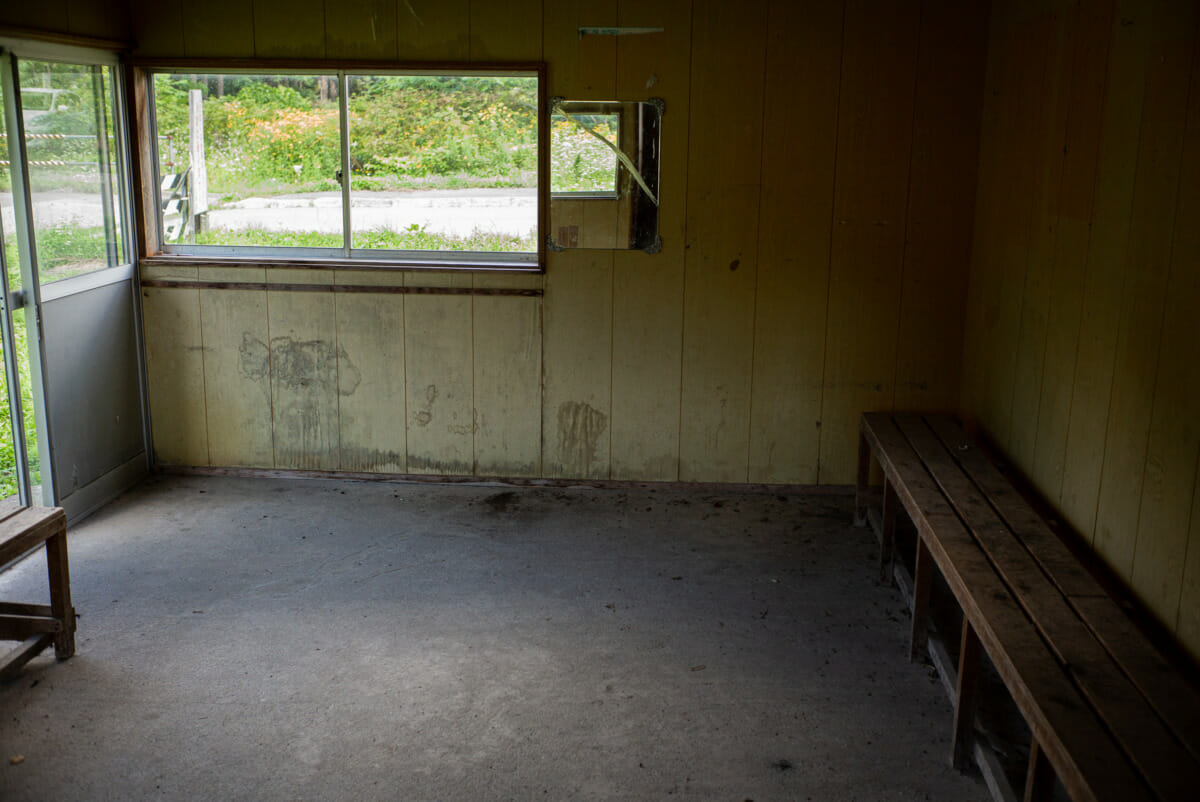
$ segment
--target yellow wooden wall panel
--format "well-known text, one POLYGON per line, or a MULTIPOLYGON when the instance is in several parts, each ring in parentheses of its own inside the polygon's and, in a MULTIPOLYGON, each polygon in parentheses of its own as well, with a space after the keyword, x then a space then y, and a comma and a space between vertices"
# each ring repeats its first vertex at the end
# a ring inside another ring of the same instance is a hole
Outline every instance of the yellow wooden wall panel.
POLYGON ((842 2, 795 2, 772 0, 769 11, 765 82, 768 111, 762 134, 762 187, 759 201, 757 286, 755 296, 753 384, 748 480, 816 484, 826 322, 844 8, 842 2))
POLYGON ((538 60, 542 59, 542 43, 543 5, 542 0, 471 0, 470 8, 469 55, 471 61, 505 61, 538 60))
POLYGON ((209 463, 217 466, 274 467, 272 412, 270 339, 267 326, 267 295, 265 291, 200 290, 200 301, 205 347, 205 396, 210 447, 209 463))
POLYGON ((397 0, 324 0, 324 39, 325 55, 329 58, 383 59, 394 60, 398 58, 397 33, 397 0))
POLYGON ((46 0, 38 3, 6 2, 0 7, 0 23, 11 26, 49 30, 69 31, 68 10, 68 0, 46 0))
POLYGON ((137 46, 136 51, 139 56, 179 56, 184 53, 183 0, 133 0, 130 13, 132 38, 137 46))
POLYGON ((1164 309, 1143 482, 1138 513, 1132 576, 1133 585, 1152 610, 1169 626, 1175 625, 1188 546, 1188 531, 1200 449, 1200 335, 1195 320, 1200 307, 1200 85, 1200 49, 1194 43, 1190 101, 1179 180, 1179 188, 1164 309))
MULTIPOLYGON (((405 353, 408 472, 417 474, 470 475, 474 461, 472 296, 411 294, 404 296, 405 353)), ((472 275, 449 273, 415 275, 405 282, 415 286, 471 287, 472 275)))
POLYGON ((202 3, 190 2, 183 5, 183 55, 189 57, 250 57, 255 55, 254 6, 241 0, 206 0, 202 3))
POLYGON ((894 405, 895 409, 956 411, 961 382, 961 349, 953 345, 962 341, 975 192, 988 20, 985 7, 948 0, 926 0, 922 7, 914 112, 911 169, 897 355, 894 405))
POLYGON ((686 214, 691 38, 691 0, 649 0, 636 4, 620 3, 618 23, 622 25, 664 28, 663 33, 617 38, 616 96, 624 101, 659 96, 667 103, 661 131, 659 233, 664 246, 658 255, 618 250, 613 259, 612 396, 612 478, 674 482, 678 477, 683 308, 684 242, 686 214))
POLYGON ((1049 292, 1053 277, 1059 201, 1064 163, 1068 102, 1078 27, 1070 24, 1072 17, 1062 7, 1052 5, 1036 22, 1045 32, 1040 38, 1046 48, 1042 75, 1034 76, 1035 83, 1025 98, 1025 114, 1034 123, 1026 157, 1030 163, 1030 183, 1026 188, 1027 228, 1023 238, 1028 243, 1023 282, 1019 290, 1020 314, 1013 359, 1009 437, 1005 449, 1013 463, 1025 473, 1031 472, 1036 448, 1037 422, 1042 393, 1046 341, 1050 315, 1049 292))
POLYGON ((561 96, 574 100, 613 100, 616 68, 617 36, 578 36, 579 25, 612 26, 617 24, 617 0, 556 0, 545 5, 543 28, 543 58, 554 67, 550 73, 550 96, 561 96))
POLYGON ((321 58, 325 56, 325 0, 253 0, 255 57, 288 57, 321 58))
POLYGON ((1187 548, 1184 564, 1184 573, 1176 619, 1175 633, 1194 659, 1200 661, 1200 466, 1198 466, 1196 480, 1192 493, 1192 504, 1187 548))
POLYGON ((1061 499, 1066 453, 1066 445, 1083 303, 1083 286, 1092 226, 1107 68, 1115 0, 1098 0, 1070 9, 1068 22, 1076 31, 1063 162, 1062 186, 1058 211, 1053 277, 1049 290, 1051 321, 1047 333, 1036 433, 1036 443, 1031 476, 1047 497, 1057 504, 1061 499))
POLYGON ((400 61, 431 60, 467 60, 470 55, 469 35, 472 18, 472 0, 395 0, 397 8, 395 15, 399 56, 400 61))
POLYGON ((1071 525, 1090 540, 1094 534, 1109 407, 1125 261, 1147 65, 1149 18, 1136 0, 1122 0, 1112 21, 1112 42, 1104 104, 1092 226, 1082 293, 1083 301, 1065 454, 1061 507, 1071 525))
MULTIPOLYGON (((275 462, 277 468, 335 471, 339 464, 338 371, 334 295, 330 293, 267 290, 275 462)), ((286 281, 279 271, 268 271, 268 280, 286 281)))
POLYGON ((474 422, 475 427, 473 474, 487 476, 535 477, 541 475, 541 299, 528 297, 478 296, 473 299, 474 330, 473 353, 474 422))
POLYGON ((612 252, 580 250, 551 254, 545 281, 543 336, 542 433, 543 469, 548 477, 608 478, 610 473, 612 337, 612 252))
POLYGON ((1163 5, 1156 9, 1133 196, 1126 270, 1101 483, 1094 546, 1123 577, 1129 578, 1132 564, 1162 325, 1163 309, 1173 228, 1197 9, 1191 4, 1163 5))
POLYGON ((1012 119, 1006 133, 1007 146, 1001 166, 1000 205, 996 221, 996 237, 988 245, 995 253, 993 288, 985 302, 989 307, 990 327, 984 334, 986 395, 982 413, 988 433, 1006 451, 1012 448, 1012 425, 1015 387, 1018 380, 1018 356, 1025 286, 1028 277, 1034 209, 1028 198, 1038 184, 1044 107, 1036 102, 1046 83, 1047 62, 1053 60, 1054 20, 1045 12, 1031 16, 1023 9, 1007 8, 999 21, 994 13, 993 22, 1012 29, 1007 45, 1016 53, 997 88, 1005 98, 1003 114, 1012 119))
POLYGON ((749 426, 753 356, 754 293, 757 271, 757 220, 760 188, 763 112, 763 83, 747 77, 764 75, 766 37, 766 3, 758 2, 738 6, 708 0, 694 3, 692 71, 689 117, 687 217, 680 437, 680 480, 746 482, 749 460, 749 426), (738 114, 728 114, 730 99, 737 97, 738 114))
POLYGON ((112 39, 119 41, 129 39, 131 30, 129 5, 93 0, 68 0, 67 15, 69 29, 72 34, 112 39))
POLYGON ((337 327, 337 372, 338 378, 339 468, 344 471, 399 473, 407 472, 407 416, 406 412, 404 296, 399 294, 363 294, 339 293, 334 296, 337 327))
POLYGON ((859 419, 863 411, 888 408, 893 400, 899 308, 896 300, 901 289, 917 49, 919 6, 916 2, 879 5, 847 1, 839 121, 825 365, 819 453, 819 482, 844 484, 854 481, 859 419))
MULTIPOLYGON (((549 254, 545 283, 541 439, 543 469, 547 475, 586 478, 610 477, 611 415, 613 252, 609 250, 580 250, 549 254)), ((592 11, 583 2, 555 3, 546 8, 542 47, 549 67, 549 94, 583 99, 612 98, 615 91, 614 37, 578 38, 577 27, 589 21, 592 11)), ((595 8, 596 17, 615 21, 616 3, 608 0, 595 8)), ((580 221, 581 231, 588 212, 584 209, 580 221)))
POLYGON ((999 14, 999 7, 994 7, 988 30, 987 54, 979 143, 976 198, 972 231, 972 244, 964 321, 963 362, 960 401, 962 416, 969 429, 986 423, 986 409, 988 396, 990 333, 994 324, 994 306, 999 284, 1000 269, 997 242, 1002 237, 1004 188, 1008 185, 1005 174, 1012 145, 1011 129, 1017 117, 1009 107, 1012 103, 1011 93, 1003 90, 1015 56, 1011 45, 1012 29, 999 14))
POLYGON ((145 288, 142 303, 148 390, 155 460, 159 463, 177 465, 205 465, 209 463, 205 408, 203 344, 198 290, 145 288))

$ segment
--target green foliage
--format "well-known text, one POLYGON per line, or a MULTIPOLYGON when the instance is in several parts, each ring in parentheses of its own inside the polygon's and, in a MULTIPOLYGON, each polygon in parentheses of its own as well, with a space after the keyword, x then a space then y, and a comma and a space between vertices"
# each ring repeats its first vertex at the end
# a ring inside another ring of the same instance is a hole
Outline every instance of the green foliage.
MULTIPOLYGON (((403 188, 410 186, 530 186, 537 170, 536 79, 513 77, 415 76, 352 77, 350 84, 349 108, 351 181, 378 180, 372 187, 403 188)), ((335 189, 334 176, 342 165, 336 83, 331 77, 258 77, 225 78, 226 95, 217 98, 210 91, 216 76, 204 76, 205 145, 210 194, 234 200, 255 193, 335 189)), ((197 86, 185 76, 157 75, 154 82, 161 160, 174 150, 174 165, 163 164, 163 172, 181 172, 187 161, 187 89, 197 86)))
MULTIPOLYGON (((615 192, 617 162, 615 154, 586 129, 563 117, 554 117, 550 131, 552 160, 551 169, 551 192, 615 192)), ((614 114, 611 119, 601 118, 585 120, 588 125, 611 142, 617 144, 616 118, 614 114)))

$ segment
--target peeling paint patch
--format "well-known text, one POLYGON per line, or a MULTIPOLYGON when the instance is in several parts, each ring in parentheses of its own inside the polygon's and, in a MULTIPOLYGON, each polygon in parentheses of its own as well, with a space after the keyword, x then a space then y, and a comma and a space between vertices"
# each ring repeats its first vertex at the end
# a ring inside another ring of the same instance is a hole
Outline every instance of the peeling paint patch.
POLYGON ((582 402, 567 401, 559 406, 557 419, 558 425, 557 435, 558 457, 563 467, 568 473, 587 476, 596 455, 600 436, 607 429, 607 415, 582 402))

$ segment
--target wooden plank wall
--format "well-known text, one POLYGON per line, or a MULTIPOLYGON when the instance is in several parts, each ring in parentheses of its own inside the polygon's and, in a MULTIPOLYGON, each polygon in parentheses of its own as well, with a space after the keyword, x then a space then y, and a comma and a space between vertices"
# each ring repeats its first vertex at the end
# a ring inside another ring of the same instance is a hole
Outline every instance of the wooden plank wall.
POLYGON ((1188 648, 1200 658, 1200 353, 1195 316, 1200 307, 1200 10, 1192 0, 1085 0, 1081 2, 997 2, 991 24, 964 363, 963 410, 994 441, 1188 648))
MULTIPOLYGON (((550 94, 582 99, 665 99, 660 254, 596 250, 552 253, 545 276, 388 274, 373 280, 407 285, 541 288, 543 298, 429 295, 365 295, 147 288, 154 426, 161 461, 237 465, 421 473, 815 484, 852 482, 859 412, 896 404, 954 409, 958 398, 963 317, 985 55, 987 8, 945 0, 807 0, 587 0, 502 0, 206 3, 137 0, 134 24, 139 54, 501 60, 532 59, 548 63, 550 94), (579 25, 662 26, 660 35, 578 38, 579 25), (282 376, 289 349, 306 349, 312 376, 282 376)), ((265 281, 261 268, 228 268, 243 281, 265 281)))

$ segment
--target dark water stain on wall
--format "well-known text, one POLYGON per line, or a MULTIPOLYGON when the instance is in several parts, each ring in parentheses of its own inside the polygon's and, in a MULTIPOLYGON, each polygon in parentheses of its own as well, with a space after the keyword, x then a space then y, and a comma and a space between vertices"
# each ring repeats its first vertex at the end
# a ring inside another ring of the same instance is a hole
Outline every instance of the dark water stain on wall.
POLYGON ((560 405, 558 411, 557 447, 558 457, 563 470, 567 475, 584 477, 588 476, 597 451, 600 437, 607 429, 607 416, 584 402, 567 401, 560 405))

